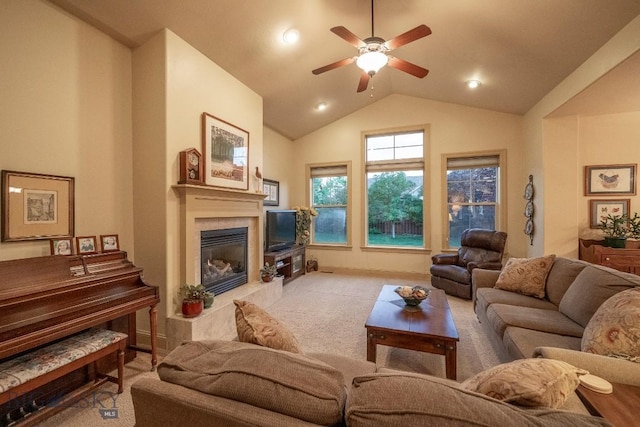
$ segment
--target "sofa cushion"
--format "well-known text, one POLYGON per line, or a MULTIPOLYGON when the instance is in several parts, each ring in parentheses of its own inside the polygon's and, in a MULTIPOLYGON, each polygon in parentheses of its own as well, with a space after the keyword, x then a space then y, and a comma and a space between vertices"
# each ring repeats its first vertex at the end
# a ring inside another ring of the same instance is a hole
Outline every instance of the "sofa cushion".
POLYGON ((581 345, 581 338, 572 336, 563 335, 511 326, 508 326, 504 332, 502 339, 502 344, 511 358, 516 359, 521 359, 534 357, 534 352, 537 347, 544 347, 549 346, 570 349, 580 351, 581 345))
POLYGON ((510 258, 501 272, 495 285, 496 288, 541 298, 545 298, 545 288, 547 276, 554 262, 555 255, 548 255, 548 256, 533 258, 510 258))
POLYGON ((515 306, 504 304, 491 304, 487 310, 486 315, 493 329, 502 337, 507 326, 513 326, 533 330, 577 337, 582 337, 584 328, 571 320, 558 311, 526 307, 515 306))
POLYGON ((377 374, 355 378, 347 400, 345 411, 345 420, 347 427, 396 426, 410 427, 417 426, 465 427, 474 426, 548 426, 555 427, 576 426, 605 426, 609 424, 601 418, 550 409, 539 410, 533 409, 525 410, 480 394, 442 383, 431 377, 399 374, 377 374))
POLYGON ((541 299, 495 288, 479 288, 476 293, 476 312, 479 309, 485 311, 489 305, 496 303, 516 306, 537 308, 557 311, 558 307, 545 299, 541 299))
POLYGON ((245 403, 317 424, 332 425, 341 421, 346 397, 346 391, 342 373, 326 364, 305 355, 276 350, 251 344, 233 341, 202 341, 184 343, 166 356, 158 367, 158 375, 163 380, 205 393, 245 403))
POLYGON ((283 325, 265 311, 253 303, 247 301, 233 300, 236 307, 235 312, 237 333, 240 341, 259 345, 271 348, 298 353, 302 352, 294 335, 283 325))
POLYGON ((601 266, 589 265, 582 270, 568 289, 560 302, 559 309, 565 315, 581 325, 585 327, 598 308, 609 298, 617 293, 640 285, 640 276, 622 272, 601 266))
POLYGON ((582 351, 609 356, 621 357, 640 362, 640 288, 634 288, 619 293, 606 300, 598 309, 585 328, 581 347, 582 351))
POLYGON ((550 359, 521 359, 492 367, 468 379, 461 384, 462 388, 483 394, 505 402, 527 407, 541 407, 559 408, 575 390, 579 384, 579 376, 589 373, 564 362, 550 359))
POLYGON ((583 261, 582 261, 560 257, 556 257, 547 277, 546 284, 546 293, 547 299, 557 306, 559 305, 566 291, 573 282, 579 273, 589 264, 583 261))

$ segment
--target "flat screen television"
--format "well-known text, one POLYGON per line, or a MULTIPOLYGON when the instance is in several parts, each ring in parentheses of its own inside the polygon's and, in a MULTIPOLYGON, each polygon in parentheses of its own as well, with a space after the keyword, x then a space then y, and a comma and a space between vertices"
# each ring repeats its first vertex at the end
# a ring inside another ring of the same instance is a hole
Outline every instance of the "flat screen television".
POLYGON ((273 252, 286 249, 296 244, 296 210, 271 210, 266 212, 266 243, 265 252, 273 252))

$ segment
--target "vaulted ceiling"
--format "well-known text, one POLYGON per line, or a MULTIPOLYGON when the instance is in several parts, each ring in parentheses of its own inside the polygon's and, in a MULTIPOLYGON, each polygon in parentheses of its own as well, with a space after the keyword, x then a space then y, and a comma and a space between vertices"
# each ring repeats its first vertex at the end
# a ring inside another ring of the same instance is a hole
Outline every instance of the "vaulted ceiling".
POLYGON ((356 94, 360 72, 354 63, 316 76, 310 71, 327 64, 357 55, 356 49, 328 30, 336 26, 344 26, 362 39, 371 36, 371 0, 49 0, 57 5, 100 29, 131 48, 139 47, 165 26, 264 98, 264 124, 287 137, 296 139, 384 97, 396 93, 522 115, 640 13, 640 0, 376 0, 374 4, 375 35, 387 40, 421 24, 429 26, 433 34, 392 51, 394 55, 430 70, 426 78, 420 79, 387 66, 374 76, 368 90, 356 94), (293 27, 300 31, 300 41, 288 46, 282 42, 282 32, 293 27), (483 82, 480 88, 471 91, 463 84, 472 78, 483 82), (313 107, 321 101, 329 107, 321 113, 313 107))

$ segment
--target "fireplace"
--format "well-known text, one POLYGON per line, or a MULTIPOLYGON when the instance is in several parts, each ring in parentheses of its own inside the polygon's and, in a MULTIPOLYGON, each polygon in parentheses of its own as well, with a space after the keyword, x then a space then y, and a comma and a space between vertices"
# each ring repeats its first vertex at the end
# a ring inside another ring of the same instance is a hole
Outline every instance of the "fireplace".
POLYGON ((248 283, 247 265, 248 247, 248 227, 239 228, 231 228, 201 231, 200 241, 201 251, 201 282, 208 291, 212 291, 216 296, 225 292, 248 283))

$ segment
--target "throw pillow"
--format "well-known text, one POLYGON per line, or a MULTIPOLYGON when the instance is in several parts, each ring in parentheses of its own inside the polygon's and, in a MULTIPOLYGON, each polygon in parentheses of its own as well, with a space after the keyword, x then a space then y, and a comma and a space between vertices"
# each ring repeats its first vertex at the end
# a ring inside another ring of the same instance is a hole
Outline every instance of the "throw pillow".
POLYGON ((265 311, 256 305, 248 301, 234 300, 236 307, 235 312, 237 333, 240 341, 259 345, 279 350, 283 350, 295 353, 302 353, 298 343, 293 334, 283 325, 265 311))
POLYGON ((484 371, 468 379, 461 384, 462 388, 487 395, 496 399, 517 405, 529 407, 541 407, 560 408, 579 384, 579 376, 588 374, 587 371, 577 368, 565 362, 549 359, 521 359, 515 361, 499 365, 484 371))
POLYGON ((602 355, 618 357, 640 362, 640 288, 632 288, 618 293, 606 300, 598 309, 586 326, 582 339, 581 348, 582 352, 588 352, 602 355))
POLYGON ((494 287, 499 289, 506 290, 540 298, 545 298, 545 291, 546 279, 555 259, 555 255, 548 255, 548 256, 533 258, 513 258, 509 259, 500 274, 496 282, 494 287))

